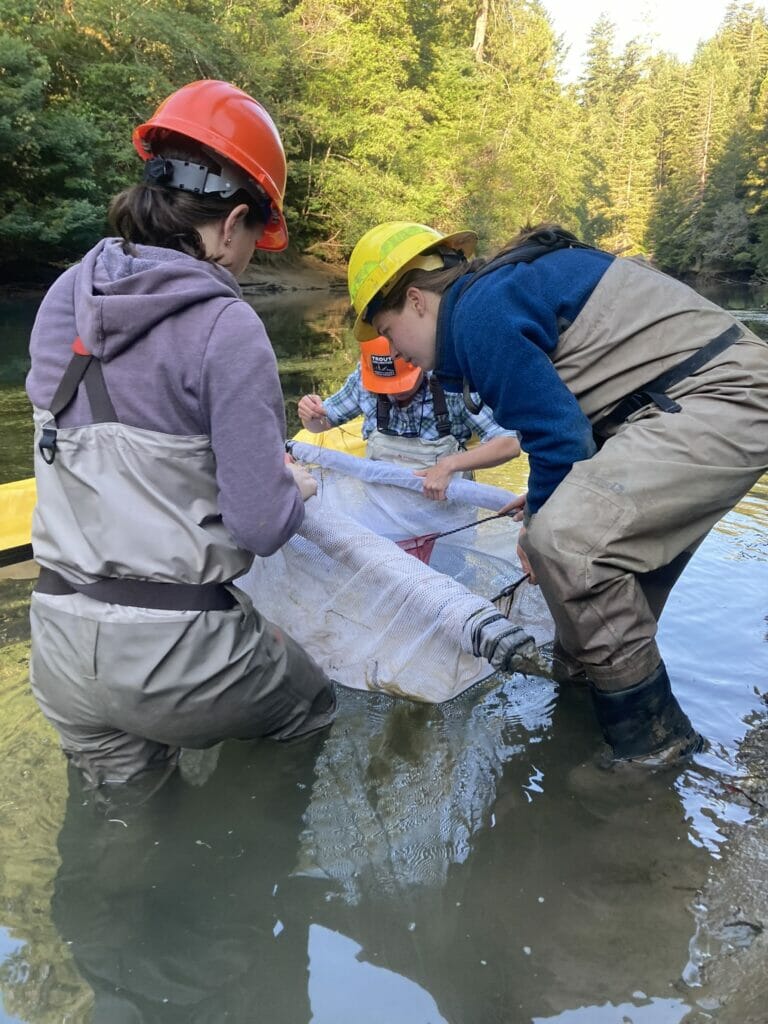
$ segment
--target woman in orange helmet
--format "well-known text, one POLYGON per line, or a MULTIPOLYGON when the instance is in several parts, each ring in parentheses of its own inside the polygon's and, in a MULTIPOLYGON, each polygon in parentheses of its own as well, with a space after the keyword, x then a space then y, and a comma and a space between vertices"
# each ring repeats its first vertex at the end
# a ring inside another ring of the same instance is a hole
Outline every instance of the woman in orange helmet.
POLYGON ((55 282, 42 303, 32 334, 28 393, 35 409, 37 501, 32 543, 42 571, 31 604, 32 640, 31 683, 42 710, 59 731, 64 751, 93 785, 131 780, 150 769, 172 769, 180 747, 205 747, 227 737, 289 739, 312 732, 331 721, 336 706, 332 683, 301 648, 261 616, 232 581, 249 569, 255 554, 269 555, 286 542, 302 523, 305 501, 317 488, 308 472, 284 460, 285 421, 276 361, 261 320, 242 298, 237 280, 256 249, 285 249, 288 239, 282 208, 287 168, 279 133, 264 107, 227 82, 205 80, 176 90, 134 134, 134 144, 145 165, 144 180, 113 199, 109 215, 119 237, 104 239, 55 282))

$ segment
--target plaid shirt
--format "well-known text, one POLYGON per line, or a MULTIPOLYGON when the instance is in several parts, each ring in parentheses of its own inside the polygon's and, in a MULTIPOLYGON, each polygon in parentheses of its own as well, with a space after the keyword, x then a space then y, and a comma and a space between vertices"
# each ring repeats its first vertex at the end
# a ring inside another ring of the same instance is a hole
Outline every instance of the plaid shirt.
MULTIPOLYGON (((361 435, 366 439, 377 429, 377 396, 362 387, 360 364, 336 393, 322 401, 328 419, 333 426, 338 426, 362 414, 364 418, 361 435)), ((429 441, 439 439, 431 390, 425 377, 407 406, 401 407, 389 397, 390 410, 389 429, 399 436, 416 436, 429 441)), ((467 442, 474 432, 481 442, 499 436, 519 436, 517 432, 503 429, 493 419, 492 411, 485 405, 476 415, 468 412, 461 393, 444 392, 451 425, 451 433, 460 442, 467 442)), ((474 400, 479 402, 479 396, 473 395, 474 400)))

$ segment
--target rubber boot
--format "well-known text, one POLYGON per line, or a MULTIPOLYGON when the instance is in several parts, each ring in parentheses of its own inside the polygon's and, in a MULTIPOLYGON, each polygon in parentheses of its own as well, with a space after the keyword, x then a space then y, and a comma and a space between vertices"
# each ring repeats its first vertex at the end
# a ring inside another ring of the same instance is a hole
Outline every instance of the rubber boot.
POLYGON ((614 692, 592 688, 593 701, 598 720, 606 741, 612 749, 614 762, 627 762, 650 768, 670 766, 680 763, 702 748, 703 740, 695 731, 672 693, 669 679, 664 663, 660 662, 655 671, 636 685, 614 692))

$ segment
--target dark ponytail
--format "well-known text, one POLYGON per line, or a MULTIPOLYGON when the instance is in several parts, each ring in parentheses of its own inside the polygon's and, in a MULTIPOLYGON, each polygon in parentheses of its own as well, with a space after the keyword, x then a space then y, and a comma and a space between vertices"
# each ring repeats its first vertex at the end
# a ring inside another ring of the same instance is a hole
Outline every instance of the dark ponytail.
POLYGON ((535 240, 540 236, 557 235, 558 237, 570 239, 574 243, 579 243, 579 238, 555 222, 541 222, 535 225, 527 224, 521 227, 515 236, 508 240, 495 256, 501 256, 525 244, 530 241, 535 240))

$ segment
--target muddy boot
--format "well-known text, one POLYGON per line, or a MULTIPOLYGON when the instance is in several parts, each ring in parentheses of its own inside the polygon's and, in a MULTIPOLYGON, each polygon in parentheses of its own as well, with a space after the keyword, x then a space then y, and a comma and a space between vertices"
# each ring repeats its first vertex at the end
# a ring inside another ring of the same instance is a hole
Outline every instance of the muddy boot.
POLYGON ((593 703, 602 732, 613 753, 613 762, 626 762, 649 768, 657 768, 679 764, 701 749, 704 741, 695 731, 673 695, 664 662, 660 662, 656 670, 638 684, 622 690, 611 692, 592 687, 593 703))

